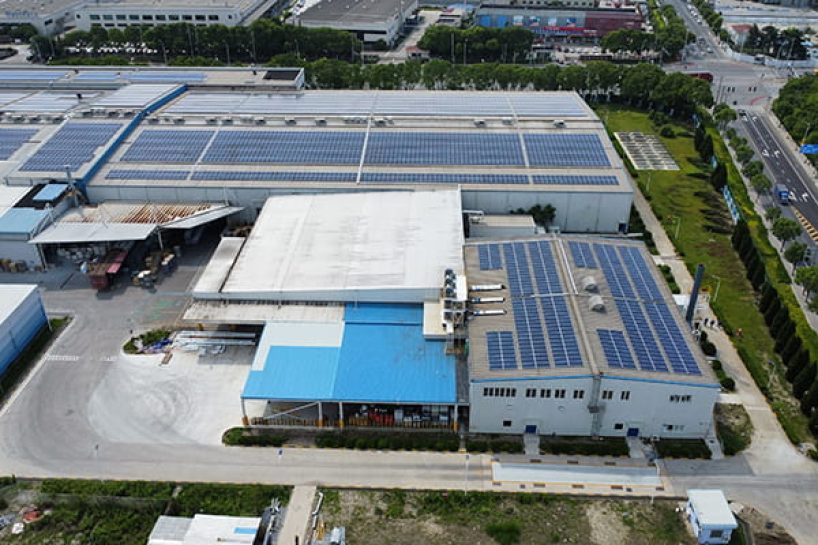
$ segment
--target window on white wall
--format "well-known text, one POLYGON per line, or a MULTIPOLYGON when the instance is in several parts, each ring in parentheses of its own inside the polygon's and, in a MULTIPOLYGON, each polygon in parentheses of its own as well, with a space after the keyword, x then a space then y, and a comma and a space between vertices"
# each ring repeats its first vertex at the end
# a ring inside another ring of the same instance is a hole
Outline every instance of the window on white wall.
POLYGON ((622 423, 615 423, 614 426, 614 430, 620 430, 624 429, 624 424, 622 423))
POLYGON ((527 388, 526 391, 526 395, 525 393, 526 398, 533 398, 537 396, 537 389, 535 388, 527 388))
POLYGON ((613 396, 613 391, 611 390, 603 390, 602 395, 602 399, 605 400, 612 400, 613 396))
POLYGON ((584 390, 574 390, 573 393, 573 398, 576 399, 583 399, 584 397, 584 390))
POLYGON ((512 425, 512 421, 510 420, 504 420, 503 423, 503 427, 511 427, 512 425))
POLYGON ((566 389, 557 389, 555 390, 554 391, 554 397, 560 399, 565 398, 566 393, 566 389))
POLYGON ((624 401, 628 401, 630 398, 630 391, 622 391, 620 394, 620 399, 624 401))
POLYGON ((551 398, 551 389, 541 389, 540 392, 540 397, 543 398, 551 398))

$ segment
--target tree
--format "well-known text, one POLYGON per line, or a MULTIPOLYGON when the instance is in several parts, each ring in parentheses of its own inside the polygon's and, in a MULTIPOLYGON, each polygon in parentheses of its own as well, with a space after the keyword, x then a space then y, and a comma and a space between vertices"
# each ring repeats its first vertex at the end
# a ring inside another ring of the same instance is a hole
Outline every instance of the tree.
POLYGON ((713 110, 713 116, 719 127, 719 130, 723 131, 729 123, 737 119, 737 114, 731 107, 724 103, 720 103, 715 106, 713 110))
POLYGON ((727 183, 727 170, 725 165, 720 161, 718 161, 715 168, 711 173, 710 178, 711 183, 717 191, 721 191, 727 183))
POLYGON ((762 162, 758 160, 752 160, 743 167, 742 172, 746 177, 751 178, 754 176, 763 172, 764 166, 762 162))
POLYGON ((802 287, 805 296, 809 298, 814 293, 818 292, 818 266, 808 266, 799 268, 795 272, 794 280, 796 284, 802 287))
POLYGON ((781 242, 783 248, 787 243, 793 240, 799 236, 801 232, 801 226, 797 221, 789 218, 780 217, 774 221, 772 228, 773 235, 781 242))
POLYGON ((774 223, 776 220, 780 218, 782 213, 779 207, 768 207, 765 211, 765 216, 767 220, 774 223))
POLYGON ((798 242, 794 242, 785 249, 784 254, 785 259, 796 267, 800 263, 804 261, 806 255, 807 245, 804 243, 798 242))
MULTIPOLYGON (((760 194, 765 194, 769 192, 772 186, 772 184, 768 177, 762 173, 758 173, 750 178, 751 185, 756 192, 760 194)), ((780 210, 777 208, 771 208, 771 210, 777 210, 780 215, 780 210)))

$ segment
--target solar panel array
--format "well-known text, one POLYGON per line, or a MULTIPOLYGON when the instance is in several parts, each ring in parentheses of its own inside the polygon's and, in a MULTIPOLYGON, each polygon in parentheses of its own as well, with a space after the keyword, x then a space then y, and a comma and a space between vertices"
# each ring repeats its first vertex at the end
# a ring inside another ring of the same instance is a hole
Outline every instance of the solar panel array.
POLYGON ((123 179, 146 180, 186 180, 191 171, 184 170, 162 170, 156 169, 152 170, 124 169, 112 169, 105 175, 106 179, 123 179))
POLYGON ((118 123, 93 123, 69 122, 64 125, 22 165, 20 171, 63 171, 67 167, 74 171, 93 159, 96 150, 107 143, 122 126, 118 123))
POLYGON ((364 132, 316 131, 220 131, 203 157, 203 162, 223 164, 238 163, 321 164, 358 164, 364 139, 364 132))
POLYGON ((550 244, 548 241, 528 242, 527 245, 531 258, 538 290, 537 294, 557 294, 563 292, 550 244))
POLYGON ((512 331, 490 331, 486 333, 487 348, 490 370, 501 370, 514 369, 518 368, 512 331))
POLYGON ((581 355, 573 324, 569 312, 565 297, 557 296, 539 298, 545 320, 547 333, 552 356, 556 367, 570 367, 583 365, 581 355))
POLYGON ((530 165, 542 167, 609 167, 610 163, 602 143, 597 134, 524 134, 524 139, 530 165))
POLYGON ((503 250, 509 285, 509 289, 512 297, 520 297, 532 295, 535 291, 530 272, 528 259, 525 251, 525 247, 523 243, 507 243, 503 245, 503 250))
POLYGON ((580 268, 596 269, 597 265, 589 244, 585 242, 569 241, 569 246, 575 265, 580 268))
MULTIPOLYGON (((612 294, 640 369, 647 371, 667 372, 671 371, 679 374, 700 375, 701 371, 692 352, 685 341, 683 332, 667 304, 641 252, 635 247, 595 244, 593 249, 600 264, 612 294)), ((606 352, 609 365, 617 365, 618 359, 611 359, 606 352)))
POLYGON ((604 353, 609 366, 613 368, 632 369, 636 368, 632 355, 622 331, 603 329, 598 329, 597 332, 604 353))
POLYGON ((492 270, 501 269, 502 267, 500 248, 498 244, 488 244, 478 246, 479 266, 481 270, 492 270))
POLYGON ((534 184, 547 185, 572 185, 595 186, 600 186, 619 185, 618 179, 614 176, 575 175, 534 175, 532 177, 534 184))
MULTIPOLYGON (((200 72, 176 71, 135 71, 131 72, 123 72, 124 78, 132 82, 157 82, 180 83, 198 83, 204 81, 206 77, 204 73, 200 72)), ((224 99, 229 100, 227 96, 224 99)))
POLYGON ((522 367, 528 369, 544 368, 549 367, 548 357, 543 329, 536 300, 531 298, 521 299, 517 298, 512 300, 512 305, 522 367))
POLYGON ((0 129, 0 160, 7 160, 26 142, 32 138, 38 131, 35 129, 6 129, 0 129))
POLYGON ((0 81, 54 81, 63 77, 68 73, 65 71, 29 70, 2 70, 0 73, 0 81))
POLYGON ((202 170, 194 173, 191 179, 205 181, 216 181, 220 180, 231 181, 256 181, 279 182, 356 182, 356 172, 312 172, 290 171, 212 171, 202 170))
POLYGON ((365 164, 421 165, 524 165, 524 160, 518 137, 513 134, 486 134, 478 133, 374 132, 369 135, 365 164))
POLYGON ((188 130, 182 131, 163 129, 144 130, 128 149, 121 160, 125 162, 164 163, 170 162, 179 163, 194 163, 204 150, 214 133, 212 130, 188 130))
POLYGON ((500 184, 505 185, 528 184, 528 177, 524 175, 506 174, 469 174, 447 173, 413 173, 391 172, 363 172, 361 180, 367 183, 394 183, 431 184, 500 184))

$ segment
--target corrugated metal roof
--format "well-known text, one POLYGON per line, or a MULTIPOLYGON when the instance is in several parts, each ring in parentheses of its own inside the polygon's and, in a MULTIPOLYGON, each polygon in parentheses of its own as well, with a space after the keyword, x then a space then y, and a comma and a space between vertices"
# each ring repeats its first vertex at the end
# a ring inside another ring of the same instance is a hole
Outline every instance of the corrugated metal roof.
POLYGON ((339 324, 292 323, 288 324, 268 323, 259 345, 256 362, 250 372, 242 395, 247 399, 314 400, 433 404, 447 404, 456 402, 456 374, 454 357, 446 355, 444 342, 424 340, 422 328, 422 305, 347 304, 340 345, 332 337, 338 330, 339 324), (293 336, 314 339, 316 330, 326 330, 327 341, 319 345, 304 346, 292 342, 293 336), (299 327, 305 331, 303 335, 298 333, 299 327))
POLYGON ((152 224, 118 223, 94 223, 58 222, 51 226, 28 242, 36 244, 60 244, 109 242, 135 240, 144 240, 153 233, 156 226, 152 224))

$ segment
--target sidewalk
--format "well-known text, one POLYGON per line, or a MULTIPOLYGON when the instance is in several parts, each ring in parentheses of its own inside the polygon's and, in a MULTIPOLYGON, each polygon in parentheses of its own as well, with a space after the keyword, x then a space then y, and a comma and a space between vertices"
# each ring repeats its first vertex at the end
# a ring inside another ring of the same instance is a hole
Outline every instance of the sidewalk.
POLYGON ((289 502, 287 506, 283 525, 281 531, 277 537, 276 545, 307 545, 308 530, 310 523, 316 491, 316 486, 300 486, 294 486, 289 502))
MULTIPOLYGON (((719 358, 726 372, 736 380, 736 396, 747 410, 754 427, 754 432, 751 446, 745 453, 746 459, 756 473, 792 473, 796 467, 808 468, 809 473, 816 471, 814 464, 801 455, 795 447, 791 444, 766 400, 746 368, 729 338, 721 329, 709 329, 707 338, 717 346, 719 358)), ((689 292, 693 284, 693 280, 684 262, 678 255, 675 248, 638 187, 635 187, 634 203, 647 229, 651 231, 659 253, 657 260, 670 266, 677 283, 684 292, 689 292)), ((706 304, 703 311, 705 316, 715 316, 706 304)))

